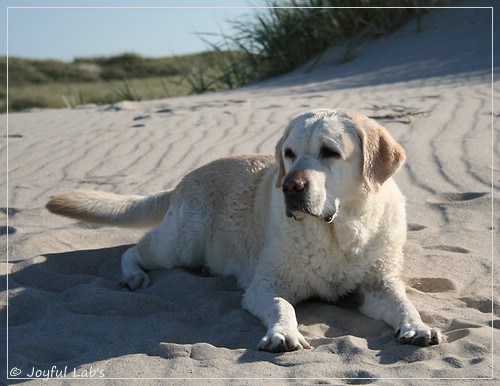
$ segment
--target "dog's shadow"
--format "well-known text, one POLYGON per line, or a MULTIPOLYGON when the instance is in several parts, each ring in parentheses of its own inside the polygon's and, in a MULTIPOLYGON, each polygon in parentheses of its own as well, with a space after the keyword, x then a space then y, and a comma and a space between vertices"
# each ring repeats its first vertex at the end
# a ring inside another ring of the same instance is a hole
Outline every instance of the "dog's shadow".
MULTIPOLYGON (((120 257, 131 246, 123 245, 109 248, 48 254, 21 261, 14 261, 8 278, 9 302, 8 307, 8 345, 9 363, 18 368, 78 367, 90 363, 133 354, 145 354, 151 356, 170 357, 190 351, 194 346, 202 344, 231 349, 254 349, 265 331, 257 319, 241 308, 242 291, 238 288, 233 278, 207 276, 201 272, 183 269, 150 271, 152 281, 150 287, 132 292, 121 286, 120 257)), ((3 321, 7 319, 5 308, 2 312, 3 321)))
MULTIPOLYGON (((168 359, 180 356, 203 355, 203 351, 219 348, 237 350, 241 362, 266 361, 275 362, 276 354, 255 351, 256 345, 266 331, 258 320, 241 308, 242 292, 233 278, 207 276, 202 272, 183 269, 161 270, 150 272, 152 283, 150 287, 132 292, 120 286, 120 257, 130 245, 116 247, 41 255, 34 258, 15 262, 9 276, 8 351, 10 364, 20 368, 82 367, 87 364, 134 354, 144 354, 168 359)), ((317 350, 343 355, 350 350, 359 350, 360 340, 369 342, 367 349, 381 351, 396 345, 390 329, 381 322, 374 321, 349 308, 330 305, 313 300, 302 303, 297 307, 298 322, 314 335, 306 336, 317 350), (319 326, 329 326, 323 331, 316 331, 319 326)), ((393 357, 382 356, 381 363, 389 363, 393 357)), ((7 319, 5 309, 2 318, 7 319)))

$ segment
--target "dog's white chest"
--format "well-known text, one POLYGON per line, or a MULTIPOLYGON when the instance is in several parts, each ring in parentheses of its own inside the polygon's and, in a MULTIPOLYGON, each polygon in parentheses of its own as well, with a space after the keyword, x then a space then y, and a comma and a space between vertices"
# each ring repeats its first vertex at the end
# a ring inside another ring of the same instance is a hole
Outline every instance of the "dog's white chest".
POLYGON ((296 245, 295 252, 295 257, 298 261, 302 275, 299 271, 298 276, 303 276, 307 287, 311 293, 303 294, 307 297, 312 296, 319 296, 327 300, 332 301, 354 290, 362 281, 365 274, 369 267, 374 262, 368 257, 360 244, 359 229, 344 230, 344 232, 357 233, 357 237, 339 237, 334 232, 326 231, 324 226, 307 228, 310 237, 296 239, 297 244, 307 243, 309 245, 296 245))

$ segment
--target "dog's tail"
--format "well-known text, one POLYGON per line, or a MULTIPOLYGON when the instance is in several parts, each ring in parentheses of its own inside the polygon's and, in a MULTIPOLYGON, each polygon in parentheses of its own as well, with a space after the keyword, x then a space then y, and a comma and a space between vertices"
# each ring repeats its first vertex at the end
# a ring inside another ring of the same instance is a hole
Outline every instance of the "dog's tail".
POLYGON ((91 191, 79 190, 55 196, 46 204, 46 208, 51 212, 60 215, 92 223, 96 223, 126 227, 147 227, 157 225, 163 218, 168 210, 170 198, 170 191, 165 191, 145 196, 127 196, 110 193, 91 191))

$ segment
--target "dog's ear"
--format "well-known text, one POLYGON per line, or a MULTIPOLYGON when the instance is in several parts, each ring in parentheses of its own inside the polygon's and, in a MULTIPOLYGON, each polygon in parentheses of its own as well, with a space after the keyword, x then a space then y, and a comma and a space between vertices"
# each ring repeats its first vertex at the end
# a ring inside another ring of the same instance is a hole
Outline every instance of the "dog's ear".
POLYGON ((285 135, 283 135, 279 140, 276 145, 275 150, 275 158, 278 165, 278 174, 276 182, 276 188, 281 188, 283 179, 285 175, 285 168, 283 156, 283 144, 285 140, 285 135))
POLYGON ((370 191, 375 193, 385 181, 398 171, 405 161, 406 157, 405 151, 390 135, 386 129, 373 120, 365 117, 354 117, 354 121, 358 135, 361 141, 363 158, 362 171, 362 175, 370 191))

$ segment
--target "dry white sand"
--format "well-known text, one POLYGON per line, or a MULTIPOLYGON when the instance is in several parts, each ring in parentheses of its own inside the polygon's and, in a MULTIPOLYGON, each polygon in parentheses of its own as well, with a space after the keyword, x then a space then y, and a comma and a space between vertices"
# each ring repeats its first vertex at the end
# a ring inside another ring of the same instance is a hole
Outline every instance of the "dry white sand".
MULTIPOLYGON (((492 240, 499 240, 498 173, 492 182, 492 156, 498 161, 499 146, 497 134, 492 135, 492 116, 500 114, 497 105, 492 112, 491 41, 491 9, 450 9, 431 12, 423 18, 423 32, 417 33, 413 22, 394 34, 361 45, 350 63, 338 64, 338 51, 327 52, 316 67, 231 92, 137 103, 125 102, 106 107, 86 106, 71 110, 36 110, 8 115, 8 190, 5 168, 1 170, 3 204, 7 191, 9 208, 1 208, 1 255, 5 261, 8 234, 8 260, 2 278, 2 325, 7 325, 5 303, 8 295, 8 364, 1 366, 2 381, 7 375, 20 379, 40 375, 50 369, 69 383, 75 376, 108 377, 107 384, 125 384, 115 378, 212 378, 195 381, 173 380, 168 384, 263 384, 262 378, 280 378, 269 384, 293 383, 429 384, 486 384, 493 373, 493 343, 499 344, 499 289, 493 286, 492 240), (182 269, 155 271, 151 287, 133 293, 119 288, 121 253, 141 236, 143 231, 90 226, 49 214, 43 206, 51 195, 74 189, 94 189, 126 194, 141 194, 173 187, 185 173, 214 159, 234 153, 271 153, 288 119, 299 112, 320 107, 345 107, 376 117, 408 151, 408 161, 396 178, 407 199, 409 229, 404 273, 408 294, 427 323, 441 328, 450 337, 447 344, 425 348, 400 345, 389 326, 361 315, 358 311, 312 300, 296 307, 301 331, 315 348, 277 355, 254 350, 265 331, 258 320, 240 308, 241 292, 232 278, 207 277, 182 269)), ((2 139, 1 158, 6 160, 6 139, 2 139)), ((6 364, 6 350, 0 350, 1 364, 6 364)), ((2 328, 2 340, 7 340, 7 330, 2 328)), ((499 94, 499 81, 492 88, 499 94)), ((5 115, 0 124, 6 130, 5 115)))

